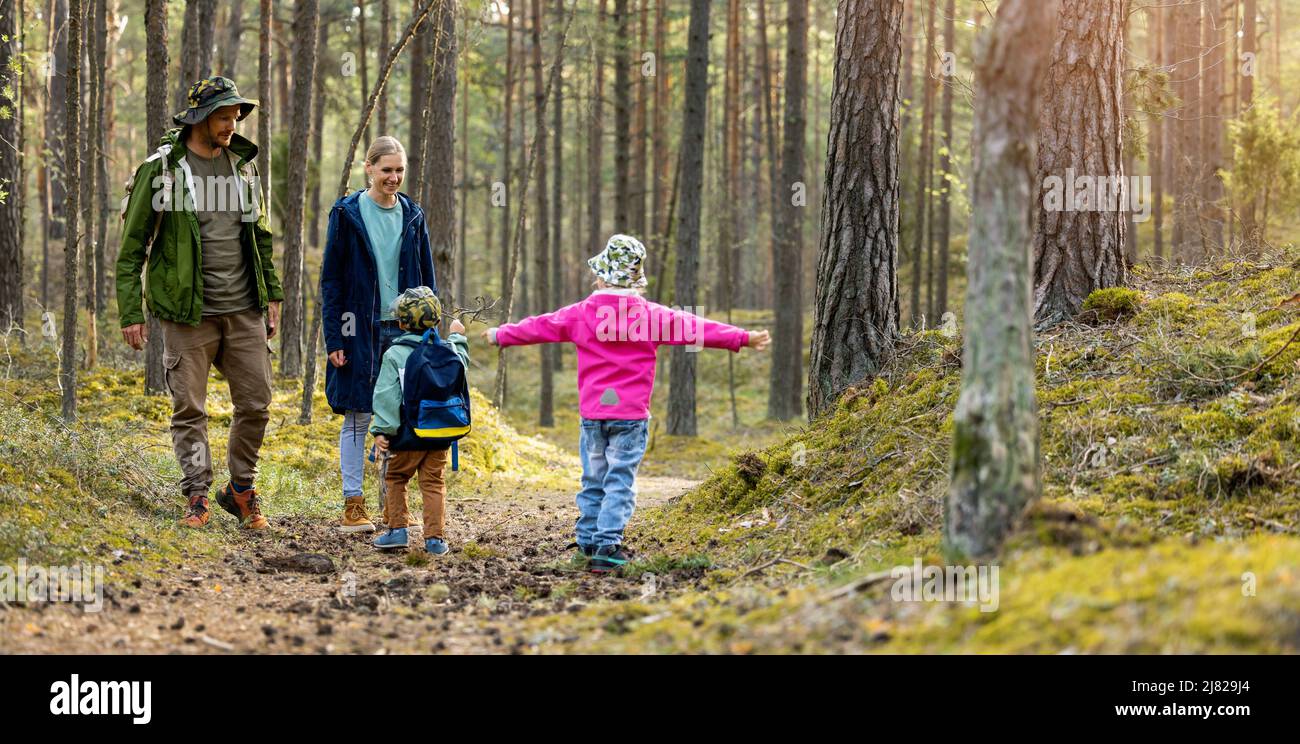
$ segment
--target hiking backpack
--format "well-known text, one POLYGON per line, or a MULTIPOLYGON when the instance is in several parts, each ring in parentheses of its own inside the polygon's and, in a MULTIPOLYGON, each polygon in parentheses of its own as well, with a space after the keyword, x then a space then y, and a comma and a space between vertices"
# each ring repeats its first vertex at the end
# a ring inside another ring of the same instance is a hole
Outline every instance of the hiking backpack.
POLYGON ((419 342, 398 338, 394 343, 412 348, 401 377, 402 398, 399 429, 390 448, 397 451, 452 448, 453 470, 458 469, 458 441, 470 431, 471 421, 469 388, 464 364, 456 352, 442 341, 435 329, 428 329, 419 342))

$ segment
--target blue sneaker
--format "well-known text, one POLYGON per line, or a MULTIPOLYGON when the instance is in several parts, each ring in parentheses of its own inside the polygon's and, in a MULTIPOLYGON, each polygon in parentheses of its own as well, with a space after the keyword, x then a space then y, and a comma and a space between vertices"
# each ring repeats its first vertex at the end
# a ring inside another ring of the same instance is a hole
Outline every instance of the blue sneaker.
POLYGON ((447 544, 443 539, 437 538, 428 538, 425 542, 425 546, 426 552, 435 555, 442 555, 448 552, 449 548, 447 544))
POLYGON ((375 539, 372 544, 377 548, 381 550, 385 550, 408 547, 407 528, 398 528, 396 529, 389 529, 375 539))

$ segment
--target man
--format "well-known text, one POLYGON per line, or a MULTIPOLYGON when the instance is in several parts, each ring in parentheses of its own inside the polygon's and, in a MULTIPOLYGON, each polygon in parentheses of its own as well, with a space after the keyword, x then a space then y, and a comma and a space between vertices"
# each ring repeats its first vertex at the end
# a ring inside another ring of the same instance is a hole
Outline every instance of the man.
POLYGON ((214 364, 228 381, 234 412, 229 431, 228 462, 229 482, 216 493, 217 503, 250 530, 267 529, 253 484, 271 401, 270 339, 275 335, 283 293, 272 260, 272 237, 258 203, 257 146, 235 133, 237 126, 258 104, 240 96, 232 80, 212 76, 194 84, 188 92, 188 108, 172 118, 179 127, 166 133, 158 150, 138 168, 128 192, 120 256, 117 263, 117 293, 124 341, 138 351, 149 341, 141 299, 162 324, 166 381, 172 397, 171 438, 183 476, 180 487, 188 500, 188 511, 180 524, 197 529, 209 522, 208 493, 214 479, 207 438, 206 389, 210 369, 214 364), (141 272, 147 262, 146 280, 142 289, 141 272))

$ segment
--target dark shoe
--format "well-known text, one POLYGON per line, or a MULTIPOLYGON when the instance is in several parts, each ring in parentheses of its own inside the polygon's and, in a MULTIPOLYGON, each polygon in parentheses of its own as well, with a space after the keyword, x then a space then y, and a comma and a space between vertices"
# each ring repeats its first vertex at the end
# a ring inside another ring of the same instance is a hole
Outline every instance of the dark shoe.
POLYGON ((619 569, 628 562, 628 557, 619 545, 611 545, 598 547, 591 556, 590 570, 594 573, 608 573, 619 569))
POLYGON ((256 490, 250 487, 241 493, 235 492, 232 484, 228 483, 217 494, 217 502, 226 511, 240 520, 240 527, 244 529, 255 530, 267 529, 270 525, 260 511, 256 490))
POLYGON ((590 564, 591 558, 596 548, 591 545, 584 545, 574 542, 565 546, 565 550, 577 549, 579 550, 570 557, 570 565, 580 569, 587 569, 590 564))

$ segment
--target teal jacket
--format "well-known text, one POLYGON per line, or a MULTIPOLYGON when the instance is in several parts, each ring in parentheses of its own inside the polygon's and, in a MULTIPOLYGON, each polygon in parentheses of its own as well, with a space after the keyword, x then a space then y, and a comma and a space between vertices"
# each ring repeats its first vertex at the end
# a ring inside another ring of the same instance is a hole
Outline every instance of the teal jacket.
MULTIPOLYGON (((406 333, 396 339, 384 356, 373 394, 373 417, 369 430, 371 434, 395 435, 400 427, 400 411, 402 399, 401 374, 414 347, 395 343, 401 339, 417 342, 421 341, 422 334, 406 333)), ((467 367, 469 363, 468 339, 462 333, 450 333, 445 341, 456 353, 467 367)))

